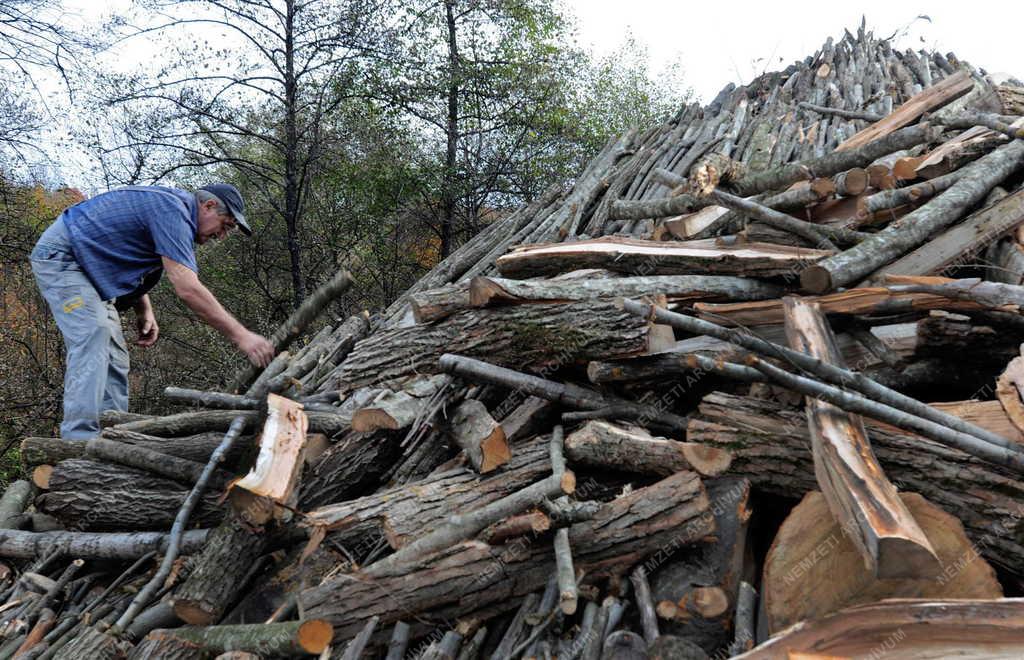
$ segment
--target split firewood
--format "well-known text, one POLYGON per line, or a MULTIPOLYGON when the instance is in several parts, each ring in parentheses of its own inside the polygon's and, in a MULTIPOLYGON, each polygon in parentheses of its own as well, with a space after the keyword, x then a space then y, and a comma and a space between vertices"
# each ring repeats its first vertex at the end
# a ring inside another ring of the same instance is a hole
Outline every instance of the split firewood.
MULTIPOLYGON (((437 617, 454 617, 488 608, 505 611, 526 594, 542 588, 555 567, 549 544, 530 544, 512 553, 473 541, 464 543, 368 581, 337 578, 305 591, 301 598, 308 616, 328 618, 339 636, 353 635, 367 617, 369 603, 374 603, 384 625, 417 613, 419 630, 437 617), (403 595, 401 602, 388 596, 399 589, 403 595)), ((709 505, 698 477, 694 473, 682 472, 603 505, 593 519, 573 525, 568 531, 576 568, 593 580, 634 564, 638 558, 657 551, 672 539, 678 546, 694 542, 713 531, 713 520, 702 516, 709 505)))
MULTIPOLYGON (((845 413, 832 405, 808 396, 805 400, 817 481, 833 516, 848 532, 852 541, 861 553, 869 573, 881 578, 921 578, 933 576, 939 569, 938 560, 928 540, 912 516, 898 499, 897 492, 874 457, 863 422, 859 416, 845 413)), ((836 345, 834 336, 818 305, 794 297, 784 298, 786 329, 790 347, 836 366, 845 367, 836 345)))
POLYGON ((715 205, 706 207, 691 213, 666 218, 659 223, 655 231, 655 240, 669 240, 673 238, 684 241, 697 238, 698 234, 711 227, 724 216, 730 213, 729 209, 715 205))
MULTIPOLYGON (((1017 500, 1024 496, 1024 482, 1010 472, 934 442, 867 419, 873 450, 888 475, 901 490, 919 493, 963 521, 967 532, 981 554, 1005 566, 1016 566, 1024 559, 1024 545, 1017 541, 1024 529, 1017 500)), ((747 477, 758 488, 789 497, 818 489, 813 473, 809 433, 804 415, 768 400, 714 393, 704 398, 697 415, 691 422, 689 436, 693 441, 728 448, 735 454, 729 473, 747 477)))
POLYGON ((896 130, 913 123, 926 113, 941 107, 968 93, 973 88, 973 81, 969 72, 961 70, 909 99, 891 114, 859 132, 836 147, 837 152, 856 149, 890 134, 896 130))
POLYGON ((992 188, 1024 165, 1024 141, 1016 140, 968 166, 959 180, 944 193, 905 217, 899 224, 891 225, 846 251, 820 261, 804 269, 800 275, 802 288, 815 293, 824 293, 856 281, 919 246, 940 230, 957 221, 967 209, 983 199, 992 188))
POLYGON ((694 642, 711 655, 732 640, 733 615, 743 574, 744 558, 747 548, 747 531, 750 514, 750 483, 742 478, 724 477, 706 482, 716 530, 712 538, 691 548, 681 549, 668 558, 662 566, 653 566, 649 569, 651 594, 662 620, 661 629, 663 634, 680 636, 694 642))
POLYGON ((463 450, 473 469, 482 474, 490 472, 509 461, 511 454, 502 426, 494 420, 483 403, 473 399, 469 399, 460 404, 453 413, 450 423, 449 432, 455 443, 463 450))
POLYGON ((930 275, 942 273, 961 264, 968 265, 975 260, 986 246, 1017 229, 1024 221, 1024 190, 1007 197, 970 215, 963 221, 938 234, 922 246, 874 272, 865 280, 870 283, 880 283, 886 275, 930 275))
POLYGON ((627 429, 602 421, 590 421, 567 437, 565 443, 566 456, 572 461, 587 465, 664 476, 683 470, 692 470, 703 476, 718 476, 728 469, 731 458, 727 452, 720 449, 653 436, 642 429, 627 429))
POLYGON ((853 537, 857 532, 848 522, 834 519, 829 513, 830 507, 820 493, 811 491, 789 515, 777 534, 765 562, 762 593, 769 632, 774 634, 799 621, 818 619, 848 606, 870 603, 888 598, 1000 598, 1004 594, 992 568, 982 559, 975 556, 975 550, 958 520, 916 493, 901 493, 900 499, 920 526, 944 569, 930 576, 882 578, 865 566, 853 537))
POLYGON ((477 277, 471 282, 469 294, 471 304, 476 307, 503 304, 580 301, 595 298, 633 297, 647 295, 664 294, 670 303, 688 301, 721 299, 736 300, 757 300, 775 297, 781 294, 781 287, 769 283, 737 277, 693 275, 625 277, 611 279, 549 280, 515 280, 493 277, 477 277))
POLYGON ((1024 600, 1015 598, 988 600, 950 600, 902 599, 862 605, 842 610, 818 621, 802 623, 737 658, 737 660, 773 660, 783 654, 789 657, 844 658, 867 656, 879 650, 895 660, 909 660, 924 656, 941 644, 943 656, 1018 657, 1024 650, 1020 630, 1024 622, 1024 600), (803 651, 803 656, 794 655, 803 651))
POLYGON ((601 268, 642 275, 718 274, 763 277, 783 275, 827 256, 829 251, 804 249, 796 250, 785 246, 752 243, 735 247, 719 246, 713 241, 670 242, 644 241, 614 237, 572 243, 523 247, 498 259, 497 266, 503 277, 521 278, 555 274, 569 270, 584 268, 601 268))

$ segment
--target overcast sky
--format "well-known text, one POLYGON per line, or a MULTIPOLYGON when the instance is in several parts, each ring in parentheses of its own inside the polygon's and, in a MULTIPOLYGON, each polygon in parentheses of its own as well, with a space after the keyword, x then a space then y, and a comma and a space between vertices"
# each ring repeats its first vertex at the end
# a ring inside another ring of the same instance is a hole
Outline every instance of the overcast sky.
POLYGON ((900 32, 899 47, 953 52, 961 59, 987 71, 1006 73, 1024 79, 1024 45, 1021 37, 1024 24, 1024 2, 953 2, 941 0, 907 2, 871 0, 852 2, 794 1, 770 2, 631 0, 560 0, 578 17, 580 45, 592 47, 598 53, 611 51, 622 42, 627 31, 648 48, 654 72, 669 62, 681 61, 684 79, 703 101, 710 101, 726 83, 745 83, 762 72, 780 69, 815 52, 829 36, 839 40, 845 27, 855 34, 863 14, 876 37, 886 37, 900 32), (925 14, 930 20, 914 18, 925 14))

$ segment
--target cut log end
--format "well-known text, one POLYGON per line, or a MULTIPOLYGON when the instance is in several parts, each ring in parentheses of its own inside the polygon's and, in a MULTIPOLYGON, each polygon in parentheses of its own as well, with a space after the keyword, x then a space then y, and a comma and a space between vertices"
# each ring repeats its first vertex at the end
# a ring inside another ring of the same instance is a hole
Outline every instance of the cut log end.
POLYGON ((296 640, 301 648, 308 653, 316 655, 321 654, 328 646, 333 638, 333 629, 330 623, 324 620, 311 620, 303 623, 298 631, 296 640))
POLYGON ((694 470, 703 476, 718 476, 726 472, 732 463, 732 456, 730 452, 723 449, 695 443, 683 443, 682 452, 684 457, 694 470))
POLYGON ((656 607, 657 616, 663 619, 670 620, 676 618, 679 612, 678 606, 672 601, 665 600, 659 602, 656 607))
POLYGON ((511 458, 511 453, 503 430, 501 426, 496 426, 490 436, 481 443, 480 448, 482 455, 482 459, 480 467, 480 473, 488 473, 500 466, 508 463, 511 458))
POLYGON ((214 614, 203 607, 201 603, 185 599, 179 599, 174 601, 173 608, 175 614, 183 621, 189 624, 199 626, 207 626, 215 624, 214 614))
POLYGON ((399 424, 392 416, 380 409, 369 408, 365 408, 354 412, 352 419, 352 430, 358 432, 370 432, 383 429, 395 430, 399 428, 399 424))
POLYGON ((51 476, 54 469, 52 465, 40 465, 35 467, 32 474, 32 480, 36 487, 43 490, 48 490, 49 488, 51 476))
POLYGON ((801 287, 806 291, 816 294, 824 294, 829 292, 833 288, 831 275, 828 270, 816 265, 812 265, 803 269, 800 276, 801 287))
MULTIPOLYGON (((729 599, 723 588, 716 586, 710 587, 701 587, 694 589, 689 603, 685 603, 687 610, 691 610, 707 619, 720 616, 729 610, 729 599)), ((685 605, 681 601, 680 605, 685 605)))
POLYGON ((942 569, 938 558, 928 545, 923 546, 916 540, 899 537, 889 537, 878 540, 878 558, 876 574, 878 579, 921 579, 937 576, 942 569))
POLYGON ((576 476, 571 470, 567 470, 561 475, 560 481, 562 490, 566 495, 575 493, 576 483, 576 476))
POLYGON ((578 606, 578 597, 577 593, 565 592, 560 594, 560 609, 565 615, 570 616, 576 613, 578 606))

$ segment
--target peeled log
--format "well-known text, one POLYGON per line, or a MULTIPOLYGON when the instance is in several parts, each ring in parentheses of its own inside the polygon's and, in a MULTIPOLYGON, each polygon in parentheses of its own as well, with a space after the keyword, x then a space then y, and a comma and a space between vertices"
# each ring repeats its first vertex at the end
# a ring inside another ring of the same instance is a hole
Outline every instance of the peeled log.
POLYGON ((832 519, 826 501, 819 492, 809 492, 785 520, 779 530, 765 561, 762 593, 769 631, 772 635, 801 620, 818 619, 846 607, 892 598, 954 599, 959 598, 1001 598, 1003 593, 992 567, 977 555, 977 550, 967 538, 959 521, 915 493, 901 493, 900 498, 924 531, 944 569, 933 576, 918 578, 879 578, 867 570, 850 535, 851 527, 832 519))
POLYGON ((601 268, 640 275, 676 275, 699 274, 740 275, 750 277, 770 277, 793 273, 833 253, 827 251, 783 246, 765 243, 749 243, 737 246, 720 246, 713 240, 678 242, 643 241, 616 237, 568 243, 523 246, 498 259, 496 266, 504 277, 517 278, 548 276, 582 268, 601 268))
POLYGON ((679 471, 692 470, 703 476, 718 476, 728 469, 731 459, 727 450, 653 436, 640 428, 627 429, 602 421, 590 421, 565 439, 565 454, 568 459, 589 466, 596 466, 639 473, 666 476, 679 471))
MULTIPOLYGON (((1018 474, 918 436, 898 431, 865 418, 872 440, 872 449, 891 480, 902 491, 918 492, 963 522, 966 531, 983 556, 1014 571, 1024 564, 1024 485, 1018 474)), ((690 422, 688 437, 691 441, 726 448, 734 455, 729 474, 748 477, 756 488, 787 497, 794 497, 818 488, 815 480, 806 419, 802 412, 785 408, 776 402, 715 392, 705 397, 690 422)))
MULTIPOLYGON (((488 611, 499 612, 515 607, 522 597, 545 586, 556 567, 550 543, 542 540, 511 552, 476 541, 464 542, 394 572, 371 579, 354 579, 350 576, 339 577, 304 591, 299 598, 308 616, 329 620, 339 638, 352 638, 375 613, 383 626, 415 616, 421 632, 436 622, 449 621, 470 612, 488 611)), ((681 472, 601 506, 594 518, 571 526, 569 533, 575 566, 592 581, 626 570, 636 562, 670 544, 676 547, 698 541, 714 530, 713 518, 703 515, 710 504, 698 477, 692 472, 681 472)))
POLYGON ((901 599, 847 608, 818 621, 801 623, 733 660, 776 660, 780 658, 862 658, 883 657, 887 660, 919 660, 926 657, 997 658, 1020 658, 1024 653, 1024 598, 952 601, 901 599))
MULTIPOLYGON (((840 522, 862 554, 870 573, 882 577, 920 578, 937 574, 939 567, 935 554, 922 531, 897 496, 896 488, 891 484, 873 454, 861 417, 844 411, 819 399, 807 396, 805 406, 811 437, 816 479, 833 515, 840 522)), ((790 347, 830 364, 845 367, 831 330, 817 304, 794 297, 786 297, 784 301, 786 331, 790 347)))
POLYGON ((533 367, 566 364, 599 356, 636 354, 646 352, 650 343, 652 326, 644 319, 629 319, 630 314, 617 309, 613 301, 596 300, 583 303, 523 305, 483 310, 469 310, 455 314, 435 324, 384 331, 358 343, 341 367, 339 377, 342 387, 353 388, 409 375, 438 373, 438 358, 449 351, 483 359, 500 366, 533 367))

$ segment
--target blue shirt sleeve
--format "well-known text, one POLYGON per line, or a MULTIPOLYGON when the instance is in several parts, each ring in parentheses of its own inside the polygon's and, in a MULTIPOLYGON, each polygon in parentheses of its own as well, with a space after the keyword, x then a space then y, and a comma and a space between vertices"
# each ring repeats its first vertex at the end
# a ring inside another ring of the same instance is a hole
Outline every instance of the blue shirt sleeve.
POLYGON ((189 211, 183 203, 169 195, 160 194, 152 196, 157 199, 149 200, 154 207, 151 213, 146 214, 145 220, 153 240, 156 253, 179 263, 198 273, 193 243, 194 231, 189 221, 190 217, 189 211))

